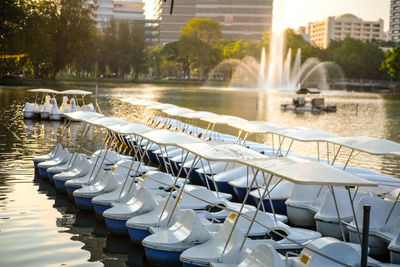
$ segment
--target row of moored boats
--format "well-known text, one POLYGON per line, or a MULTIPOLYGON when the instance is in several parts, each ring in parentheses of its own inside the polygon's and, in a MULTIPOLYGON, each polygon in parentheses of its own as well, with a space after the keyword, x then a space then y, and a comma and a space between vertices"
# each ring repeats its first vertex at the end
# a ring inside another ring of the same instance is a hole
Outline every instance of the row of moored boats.
POLYGON ((25 119, 30 119, 53 120, 58 121, 64 119, 64 114, 77 111, 85 111, 96 112, 92 103, 85 104, 83 96, 93 94, 87 91, 81 90, 66 90, 61 92, 51 89, 45 89, 40 88, 38 89, 27 90, 36 94, 35 101, 26 103, 23 111, 25 119), (58 95, 62 95, 62 104, 58 107, 56 96, 58 95), (81 103, 78 102, 80 96, 81 103), (71 99, 68 99, 70 95, 71 99))
POLYGON ((143 246, 148 260, 153 265, 168 266, 172 264, 191 266, 360 266, 367 261, 369 266, 398 266, 400 262, 400 184, 397 178, 382 175, 373 171, 349 166, 354 154, 359 152, 392 157, 395 162, 400 154, 400 144, 386 140, 367 137, 340 137, 321 131, 302 127, 286 128, 260 121, 247 121, 237 117, 219 115, 136 98, 122 100, 140 118, 134 122, 90 112, 79 111, 65 114, 67 121, 62 133, 75 121, 82 122, 81 140, 90 129, 96 127, 106 131, 102 148, 91 154, 83 147, 67 148, 58 143, 49 154, 34 158, 34 163, 41 176, 53 182, 59 192, 65 192, 73 197, 78 207, 91 210, 104 219, 110 232, 121 235, 129 235, 132 242, 143 246), (333 147, 325 159, 319 156, 312 158, 293 153, 289 150, 293 142, 327 143, 327 147, 333 147), (271 146, 248 141, 248 136, 254 134, 271 134, 277 145, 271 146), (214 131, 220 125, 230 126, 239 130, 238 138, 214 131), (351 153, 345 165, 336 164, 336 158, 347 147, 351 153), (371 206, 369 229, 363 229, 364 205, 371 206), (391 263, 384 263, 374 260, 390 254, 391 263), (208 123, 208 129, 197 127, 199 120, 208 123), (360 245, 364 239, 363 234, 368 238, 368 248, 360 245), (284 147, 284 140, 289 141, 289 146, 284 147))

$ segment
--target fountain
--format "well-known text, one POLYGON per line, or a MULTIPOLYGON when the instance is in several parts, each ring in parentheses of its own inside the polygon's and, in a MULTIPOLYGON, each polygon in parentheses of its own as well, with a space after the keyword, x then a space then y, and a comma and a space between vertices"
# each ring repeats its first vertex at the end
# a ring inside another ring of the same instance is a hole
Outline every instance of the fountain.
MULTIPOLYGON (((279 5, 274 8, 274 18, 269 51, 268 56, 264 47, 262 48, 260 61, 258 61, 252 57, 246 56, 242 60, 236 59, 227 59, 220 63, 213 71, 210 76, 215 78, 215 73, 222 73, 231 77, 231 85, 235 87, 255 87, 261 90, 295 91, 303 87, 316 87, 320 89, 328 89, 327 76, 328 70, 332 70, 332 67, 339 68, 334 62, 320 62, 316 57, 308 58, 302 63, 301 60, 301 50, 299 47, 294 55, 291 48, 286 49, 285 40, 284 17, 284 8, 278 4, 283 1, 273 1, 279 5), (279 18, 278 22, 275 18, 279 18), (292 58, 294 59, 292 64, 292 58)), ((340 69, 337 73, 342 76, 340 69)))

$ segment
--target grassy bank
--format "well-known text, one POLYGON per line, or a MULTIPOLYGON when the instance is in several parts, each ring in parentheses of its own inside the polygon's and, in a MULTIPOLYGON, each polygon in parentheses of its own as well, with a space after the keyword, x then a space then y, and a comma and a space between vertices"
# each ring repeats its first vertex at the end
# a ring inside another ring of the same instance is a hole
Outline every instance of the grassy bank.
MULTIPOLYGON (((128 79, 106 78, 58 78, 54 80, 46 79, 32 79, 24 78, 4 77, 0 79, 0 85, 7 86, 41 87, 62 88, 73 86, 81 86, 88 85, 95 86, 97 85, 105 87, 109 86, 112 87, 116 85, 121 86, 130 86, 140 84, 170 85, 187 86, 191 85, 196 86, 201 86, 205 84, 205 81, 197 80, 170 80, 158 79, 138 80, 128 79)), ((229 83, 222 81, 207 81, 207 85, 214 86, 227 86, 229 83)))

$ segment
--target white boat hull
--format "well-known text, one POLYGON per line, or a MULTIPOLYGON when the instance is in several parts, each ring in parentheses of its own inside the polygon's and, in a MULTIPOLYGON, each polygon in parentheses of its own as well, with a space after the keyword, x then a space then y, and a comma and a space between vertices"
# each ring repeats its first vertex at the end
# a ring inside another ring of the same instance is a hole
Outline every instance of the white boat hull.
POLYGON ((35 115, 33 111, 24 111, 24 118, 26 119, 30 119, 34 118, 35 115))
MULTIPOLYGON (((316 227, 317 231, 321 233, 323 237, 324 236, 333 237, 342 240, 342 233, 340 224, 337 222, 330 222, 324 221, 317 219, 316 222, 316 227)), ((348 231, 347 227, 344 224, 343 227, 344 234, 346 239, 348 239, 348 231)))
POLYGON ((40 118, 43 119, 49 119, 50 115, 50 112, 41 112, 40 114, 40 118))
POLYGON ((315 225, 315 219, 314 221, 315 212, 312 211, 304 208, 295 207, 287 205, 287 215, 290 223, 296 226, 303 227, 314 227, 315 225))

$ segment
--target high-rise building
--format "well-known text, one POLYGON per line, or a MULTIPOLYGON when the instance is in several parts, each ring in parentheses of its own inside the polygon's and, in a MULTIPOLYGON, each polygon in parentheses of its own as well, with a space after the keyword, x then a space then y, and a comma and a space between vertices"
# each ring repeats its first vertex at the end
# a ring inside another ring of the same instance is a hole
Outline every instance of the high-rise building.
POLYGON ((270 30, 272 26, 272 16, 273 0, 185 0, 175 1, 172 15, 170 15, 170 3, 165 3, 160 0, 156 0, 160 6, 160 12, 158 18, 159 22, 160 40, 161 43, 166 43, 178 40, 181 34, 180 28, 185 26, 187 21, 195 17, 204 18, 211 18, 221 23, 222 27, 222 37, 237 40, 256 41, 260 40, 265 31, 270 30))
POLYGON ((109 22, 112 17, 117 20, 136 21, 142 23, 144 23, 145 18, 144 13, 144 9, 145 3, 141 0, 98 0, 94 2, 99 6, 95 12, 95 17, 97 24, 97 28, 100 30, 109 22))
POLYGON ((400 0, 391 0, 391 4, 390 21, 390 30, 391 40, 395 42, 400 42, 400 0))
POLYGON ((329 17, 323 21, 308 23, 306 32, 310 37, 311 44, 323 49, 327 48, 331 40, 344 40, 348 36, 365 41, 369 41, 373 39, 385 40, 385 35, 383 30, 384 24, 383 19, 379 19, 376 21, 366 21, 351 14, 345 14, 337 17, 329 17))
POLYGON ((147 20, 145 13, 145 2, 142 0, 98 0, 93 2, 99 6, 95 12, 95 17, 97 24, 97 28, 101 31, 109 22, 112 18, 116 20, 124 21, 128 21, 130 23, 137 23, 143 25, 145 33, 146 42, 151 45, 159 41, 159 37, 158 20, 156 20, 152 17, 147 20))

